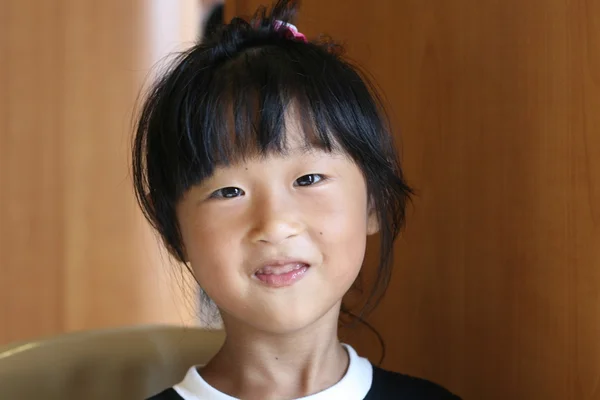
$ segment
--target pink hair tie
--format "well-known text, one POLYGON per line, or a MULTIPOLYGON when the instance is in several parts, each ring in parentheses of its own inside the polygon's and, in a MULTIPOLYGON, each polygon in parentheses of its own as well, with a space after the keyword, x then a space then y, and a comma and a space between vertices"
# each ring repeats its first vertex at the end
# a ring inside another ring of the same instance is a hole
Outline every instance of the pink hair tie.
POLYGON ((284 33, 286 37, 295 39, 306 43, 308 42, 305 35, 299 32, 296 26, 290 23, 284 22, 277 19, 274 23, 274 27, 276 30, 280 30, 284 33))

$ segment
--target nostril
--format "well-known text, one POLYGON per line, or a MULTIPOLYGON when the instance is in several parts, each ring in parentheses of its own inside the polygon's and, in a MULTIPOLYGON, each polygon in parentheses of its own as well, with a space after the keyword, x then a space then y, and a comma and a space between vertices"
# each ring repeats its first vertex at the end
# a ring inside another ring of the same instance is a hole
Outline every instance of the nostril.
POLYGON ((277 244, 294 237, 298 236, 303 230, 301 223, 289 219, 287 220, 282 219, 261 224, 254 229, 250 236, 252 241, 258 243, 262 243, 277 244))

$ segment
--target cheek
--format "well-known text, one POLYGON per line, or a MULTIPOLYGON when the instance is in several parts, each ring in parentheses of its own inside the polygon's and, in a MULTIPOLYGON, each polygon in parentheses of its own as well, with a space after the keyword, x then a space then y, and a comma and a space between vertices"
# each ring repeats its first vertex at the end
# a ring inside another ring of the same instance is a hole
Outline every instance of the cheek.
POLYGON ((178 213, 178 218, 184 244, 190 258, 196 258, 201 257, 208 260, 219 256, 219 252, 232 248, 239 223, 235 223, 241 219, 233 212, 216 212, 211 207, 197 206, 188 203, 181 206, 178 213))
POLYGON ((363 264, 365 253, 366 244, 364 239, 358 238, 351 238, 353 239, 340 246, 337 251, 328 254, 326 260, 327 264, 328 280, 335 283, 340 289, 344 293, 348 291, 360 272, 363 264))
POLYGON ((319 228, 319 235, 324 237, 326 241, 344 241, 361 240, 361 235, 366 237, 367 225, 367 198, 365 189, 361 185, 348 183, 330 192, 326 191, 322 196, 310 199, 308 207, 312 208, 307 213, 307 215, 312 215, 312 225, 319 228))
POLYGON ((236 272, 228 266, 239 264, 240 260, 235 234, 231 228, 232 224, 226 223, 215 223, 196 218, 190 218, 181 223, 182 237, 186 252, 193 271, 201 287, 211 298, 218 289, 220 282, 231 280, 231 275, 236 272))
POLYGON ((327 202, 327 208, 321 202, 321 213, 315 213, 314 224, 315 228, 313 234, 320 246, 324 256, 324 260, 329 267, 328 274, 331 279, 339 279, 347 284, 348 280, 354 281, 363 263, 366 247, 367 227, 366 196, 360 194, 353 197, 348 196, 327 202))
POLYGON ((235 310, 240 306, 239 298, 246 296, 248 286, 240 272, 239 266, 242 262, 242 258, 237 246, 231 245, 231 238, 220 235, 215 231, 212 235, 204 236, 204 240, 196 240, 193 245, 193 249, 190 253, 190 265, 199 286, 219 308, 230 311, 235 310))

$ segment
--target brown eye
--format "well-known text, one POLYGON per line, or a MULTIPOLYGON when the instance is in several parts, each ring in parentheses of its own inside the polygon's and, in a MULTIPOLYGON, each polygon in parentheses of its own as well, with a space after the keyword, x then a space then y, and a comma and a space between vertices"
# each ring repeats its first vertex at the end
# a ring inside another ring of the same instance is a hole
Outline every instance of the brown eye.
POLYGON ((313 185, 323 180, 325 180, 324 179, 323 175, 317 174, 309 174, 302 176, 295 181, 296 186, 308 186, 313 185))
POLYGON ((233 198, 241 196, 245 194, 245 193, 242 189, 235 187, 225 187, 214 192, 211 196, 211 198, 233 198))

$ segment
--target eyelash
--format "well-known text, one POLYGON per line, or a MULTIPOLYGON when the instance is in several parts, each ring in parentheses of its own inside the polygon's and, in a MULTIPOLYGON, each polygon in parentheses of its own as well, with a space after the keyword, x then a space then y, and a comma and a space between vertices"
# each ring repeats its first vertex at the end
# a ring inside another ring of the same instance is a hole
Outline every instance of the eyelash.
MULTIPOLYGON (((238 197, 244 195, 245 193, 242 189, 235 187, 226 187, 217 190, 211 194, 210 198, 225 199, 229 199, 238 197)), ((295 186, 303 187, 310 186, 326 181, 327 179, 324 175, 320 174, 308 174, 302 176, 295 180, 294 185, 295 186), (300 184, 299 182, 302 178, 306 178, 311 177, 309 184, 300 184), (316 182, 313 178, 317 177, 316 182)))
POLYGON ((224 199, 228 199, 238 197, 240 197, 236 195, 230 196, 224 192, 232 189, 233 190, 242 195, 246 193, 241 189, 236 187, 226 187, 217 190, 210 195, 210 198, 224 199))
POLYGON ((302 176, 297 179, 296 178, 295 185, 298 186, 311 186, 322 182, 326 180, 326 178, 324 175, 320 174, 308 174, 302 176), (315 182, 311 182, 307 185, 302 185, 298 184, 298 181, 303 178, 307 178, 305 177, 318 177, 317 181, 315 182))

